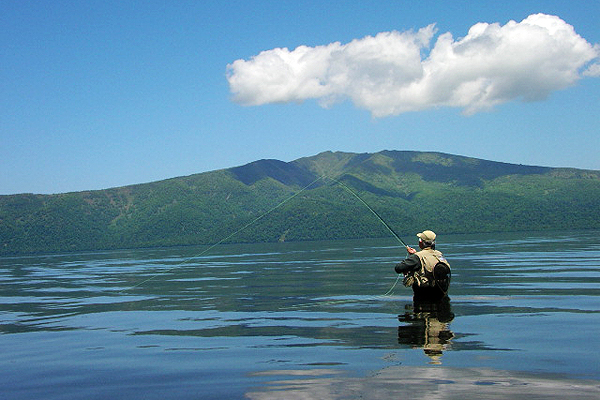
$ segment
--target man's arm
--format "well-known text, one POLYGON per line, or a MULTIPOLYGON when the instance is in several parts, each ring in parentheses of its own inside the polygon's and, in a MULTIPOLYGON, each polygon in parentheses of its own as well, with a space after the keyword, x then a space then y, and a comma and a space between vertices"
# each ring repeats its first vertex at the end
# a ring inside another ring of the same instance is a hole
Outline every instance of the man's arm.
POLYGON ((396 273, 401 274, 405 274, 409 272, 417 270, 421 267, 421 263, 419 258, 416 254, 412 254, 404 260, 396 265, 395 268, 396 273))

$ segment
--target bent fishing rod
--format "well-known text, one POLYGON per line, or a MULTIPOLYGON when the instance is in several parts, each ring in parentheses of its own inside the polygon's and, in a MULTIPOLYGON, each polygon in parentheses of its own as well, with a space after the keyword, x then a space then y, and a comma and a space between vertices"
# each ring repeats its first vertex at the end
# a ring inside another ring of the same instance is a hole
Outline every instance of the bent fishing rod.
POLYGON ((364 200, 354 191, 341 181, 333 178, 328 178, 341 186, 347 190, 355 197, 373 213, 378 219, 391 233, 405 248, 410 248, 402 239, 384 219, 364 200))
MULTIPOLYGON (((213 248, 231 238, 274 211, 293 199, 322 179, 327 178, 338 184, 344 188, 356 198, 372 212, 377 218, 391 233, 407 250, 409 247, 383 218, 364 200, 354 191, 341 181, 334 178, 321 175, 304 187, 299 191, 293 194, 242 227, 234 232, 208 247, 198 255, 185 260, 178 264, 158 274, 154 274, 146 279, 139 282, 131 287, 129 288, 136 288, 157 277, 163 273, 169 271, 178 267, 193 259, 201 256, 208 252, 213 248)), ((396 284, 386 294, 386 295, 391 292, 396 284)), ((120 293, 125 291, 127 289, 123 289, 120 293)))
MULTIPOLYGON (((394 230, 371 206, 354 191, 345 184, 339 180, 333 178, 329 178, 333 181, 341 186, 349 192, 371 211, 377 218, 391 233, 407 250, 410 248, 394 230)), ((390 295, 393 291, 403 275, 399 273, 394 283, 391 287, 382 297, 386 297, 390 295)))

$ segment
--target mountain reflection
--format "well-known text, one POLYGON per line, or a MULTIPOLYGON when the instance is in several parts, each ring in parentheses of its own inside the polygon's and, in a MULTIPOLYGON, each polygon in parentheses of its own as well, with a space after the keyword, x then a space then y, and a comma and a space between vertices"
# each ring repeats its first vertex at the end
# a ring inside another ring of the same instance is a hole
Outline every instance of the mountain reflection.
POLYGON ((405 306, 405 313, 398 316, 398 320, 403 324, 398 327, 398 343, 417 348, 423 348, 424 352, 431 359, 430 364, 441 364, 441 358, 444 350, 448 348, 454 335, 449 328, 449 324, 453 320, 454 316, 451 310, 450 301, 446 299, 436 303, 432 303, 416 302, 405 306))

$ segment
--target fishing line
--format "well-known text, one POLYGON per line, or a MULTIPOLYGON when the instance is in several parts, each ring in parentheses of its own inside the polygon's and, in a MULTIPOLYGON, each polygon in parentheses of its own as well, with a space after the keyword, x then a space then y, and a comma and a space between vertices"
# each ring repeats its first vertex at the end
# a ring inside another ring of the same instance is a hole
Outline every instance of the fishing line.
POLYGON ((382 297, 386 297, 391 295, 391 294, 395 288, 399 281, 402 276, 402 274, 398 274, 398 275, 394 283, 390 289, 384 294, 383 293, 382 297))
MULTIPOLYGON (((328 177, 322 174, 313 181, 265 212, 249 222, 237 230, 208 247, 200 253, 181 262, 169 268, 151 276, 126 289, 121 290, 119 293, 136 288, 150 281, 163 274, 173 270, 185 264, 194 259, 202 256, 217 246, 225 242, 235 236, 260 220, 270 214, 290 201, 321 180, 327 178, 340 185, 355 197, 373 213, 377 218, 391 233, 405 248, 409 247, 385 220, 364 200, 354 191, 341 181, 332 177, 328 177)), ((399 273, 392 287, 382 296, 389 296, 396 286, 401 276, 399 273)), ((341 159, 340 163, 345 161, 341 159)))
MULTIPOLYGON (((130 290, 138 287, 152 280, 161 275, 179 267, 184 264, 207 253, 215 247, 230 239, 257 222, 274 211, 290 201, 315 184, 320 180, 325 178, 327 176, 322 175, 307 185, 302 188, 297 192, 285 199, 275 206, 268 210, 237 230, 213 244, 200 253, 183 261, 178 264, 149 277, 146 279, 128 288, 130 290)), ((128 289, 122 289, 119 293, 123 292, 128 289)))

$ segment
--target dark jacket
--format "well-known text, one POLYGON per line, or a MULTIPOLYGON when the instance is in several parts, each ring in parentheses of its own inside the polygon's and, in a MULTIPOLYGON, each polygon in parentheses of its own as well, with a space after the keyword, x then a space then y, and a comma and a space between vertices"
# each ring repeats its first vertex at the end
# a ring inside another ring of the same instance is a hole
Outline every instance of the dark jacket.
POLYGON ((404 260, 396 265, 395 268, 396 273, 401 274, 405 274, 414 271, 421 270, 421 262, 419 258, 416 254, 411 254, 404 260))

